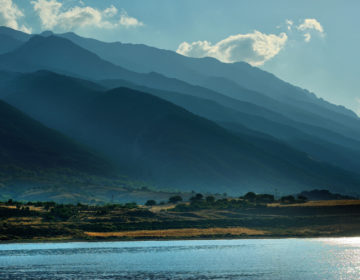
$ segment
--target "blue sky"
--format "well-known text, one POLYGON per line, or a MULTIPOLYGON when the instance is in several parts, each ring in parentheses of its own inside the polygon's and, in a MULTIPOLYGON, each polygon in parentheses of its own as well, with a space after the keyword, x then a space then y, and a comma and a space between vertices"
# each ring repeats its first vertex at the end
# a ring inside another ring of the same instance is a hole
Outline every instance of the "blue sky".
POLYGON ((285 80, 314 92, 319 96, 337 104, 343 104, 360 114, 360 86, 358 80, 360 57, 359 53, 360 47, 359 17, 360 1, 354 0, 339 1, 323 0, 300 1, 278 0, 228 0, 224 1, 204 0, 86 0, 79 1, 58 0, 0 0, 0 24, 37 34, 45 29, 60 32, 73 31, 81 35, 108 41, 115 41, 141 43, 165 49, 170 49, 191 56, 201 56, 210 55, 226 62, 244 60, 272 73, 285 80))

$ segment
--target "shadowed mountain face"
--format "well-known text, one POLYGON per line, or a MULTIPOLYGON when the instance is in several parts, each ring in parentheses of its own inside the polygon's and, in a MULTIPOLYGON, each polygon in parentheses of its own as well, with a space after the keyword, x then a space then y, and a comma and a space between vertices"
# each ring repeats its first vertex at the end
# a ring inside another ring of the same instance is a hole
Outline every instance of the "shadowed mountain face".
POLYGON ((1 41, 0 48, 0 54, 3 54, 13 50, 23 44, 24 43, 18 40, 17 40, 10 36, 4 35, 0 33, 0 43, 1 41))
POLYGON ((18 180, 24 180, 24 176, 30 171, 43 173, 45 178, 48 169, 53 173, 61 173, 68 169, 68 174, 79 172, 91 174, 110 174, 113 167, 104 159, 94 154, 87 149, 78 144, 56 131, 48 128, 36 121, 30 118, 18 110, 2 101, 0 101, 0 121, 1 125, 0 132, 0 165, 1 167, 0 176, 2 183, 8 177, 18 176, 18 180))
POLYGON ((173 104, 148 94, 126 88, 120 88, 109 91, 101 91, 98 86, 92 83, 47 72, 23 75, 15 80, 16 90, 7 92, 6 100, 28 114, 47 125, 60 130, 73 138, 94 148, 116 161, 128 174, 149 180, 163 186, 171 186, 182 190, 225 191, 236 194, 249 190, 264 191, 276 188, 282 191, 294 191, 322 186, 336 190, 345 188, 353 191, 360 182, 358 176, 312 160, 305 154, 292 149, 278 141, 267 138, 245 128, 236 136, 212 122, 192 114, 173 104))
POLYGON ((45 37, 41 36, 35 36, 12 52, 0 56, 1 70, 7 70, 23 72, 30 72, 38 70, 45 69, 96 79, 114 77, 126 77, 128 71, 101 59, 96 55, 74 44, 70 41, 54 36, 45 37))
POLYGON ((30 39, 32 35, 25 33, 21 31, 15 30, 8 27, 2 26, 0 26, 0 35, 3 35, 11 37, 17 41, 24 42, 25 42, 30 39))
POLYGON ((299 150, 306 152, 319 161, 324 161, 359 173, 360 159, 360 142, 346 138, 339 134, 319 128, 305 125, 300 123, 293 122, 285 118, 279 119, 273 118, 264 110, 255 110, 256 107, 251 104, 243 106, 241 102, 233 103, 237 105, 236 109, 230 108, 222 105, 212 100, 173 92, 163 91, 146 87, 141 87, 123 80, 110 80, 108 81, 103 81, 103 85, 107 86, 111 88, 122 86, 149 93, 171 102, 188 110, 193 113, 216 122, 222 126, 236 133, 243 132, 246 127, 251 128, 253 132, 257 131, 259 135, 266 136, 268 139, 270 135, 281 140, 299 150), (284 119, 284 124, 281 123, 284 119))
POLYGON ((41 200, 62 202, 69 203, 102 201, 108 202, 116 196, 116 201, 126 202, 140 199, 132 194, 132 190, 143 187, 144 183, 134 181, 122 176, 122 172, 109 160, 75 141, 29 117, 12 106, 0 100, 0 201, 9 199, 37 201, 41 200))

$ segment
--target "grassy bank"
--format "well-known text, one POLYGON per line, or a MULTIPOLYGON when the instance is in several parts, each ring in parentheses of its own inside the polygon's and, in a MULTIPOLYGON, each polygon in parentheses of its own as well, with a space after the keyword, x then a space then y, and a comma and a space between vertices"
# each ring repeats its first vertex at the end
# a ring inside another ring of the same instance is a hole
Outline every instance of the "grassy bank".
POLYGON ((219 207, 220 204, 211 204, 187 203, 170 204, 151 206, 140 206, 132 203, 97 206, 93 205, 67 205, 51 203, 34 203, 22 204, 14 202, 10 203, 0 203, 0 240, 4 242, 58 240, 128 240, 173 239, 226 238, 260 238, 283 237, 360 236, 360 200, 337 200, 332 201, 314 201, 287 204, 278 202, 265 204, 230 202, 226 204, 223 200, 222 205, 227 207, 219 207))

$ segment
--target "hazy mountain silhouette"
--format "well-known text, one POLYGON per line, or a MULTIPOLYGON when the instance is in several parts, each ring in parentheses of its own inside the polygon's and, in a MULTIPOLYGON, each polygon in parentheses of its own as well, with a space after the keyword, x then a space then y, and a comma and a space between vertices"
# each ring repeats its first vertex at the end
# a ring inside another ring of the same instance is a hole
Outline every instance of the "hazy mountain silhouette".
POLYGON ((97 54, 102 58, 131 70, 139 72, 156 72, 167 76, 176 78, 211 89, 238 99, 256 104, 278 112, 290 117, 294 120, 338 130, 345 134, 360 139, 359 125, 360 121, 356 114, 342 106, 337 106, 326 101, 305 90, 282 81, 272 74, 242 62, 229 64, 221 62, 212 58, 205 58, 201 59, 185 57, 174 52, 137 44, 107 43, 88 38, 83 38, 73 33, 66 33, 60 35, 97 54), (325 120, 329 119, 339 125, 334 125, 325 120), (342 129, 343 126, 351 129, 342 129))
MULTIPOLYGON (((0 69, 25 72, 46 69, 62 73, 95 79, 110 78, 121 78, 138 84, 166 90, 177 91, 198 96, 200 91, 203 97, 208 94, 207 98, 214 98, 215 94, 218 103, 220 96, 223 102, 225 96, 214 91, 209 90, 205 88, 191 85, 176 79, 170 79, 166 77, 155 73, 143 74, 132 72, 101 59, 96 55, 76 45, 68 40, 54 36, 42 37, 44 36, 34 36, 22 46, 13 52, 0 56, 0 69)), ((334 112, 330 120, 316 113, 310 112, 294 106, 290 104, 281 104, 270 98, 266 97, 263 103, 258 102, 257 109, 266 107, 267 110, 261 112, 270 112, 273 110, 295 121, 328 129, 343 134, 348 138, 360 139, 359 121, 355 118, 339 113, 334 112), (344 119, 351 119, 345 123, 344 119)), ((229 106, 238 106, 239 102, 235 103, 233 97, 231 102, 226 101, 229 106)), ((241 90, 248 93, 247 96, 251 95, 248 90, 240 88, 241 90)), ((247 106, 252 106, 257 105, 247 102, 247 106)), ((258 93, 254 95, 257 98, 262 95, 258 93)), ((322 108, 321 113, 329 109, 322 108)), ((268 118, 267 114, 262 116, 268 118)))
POLYGON ((354 190, 360 185, 356 175, 314 160, 325 161, 357 172, 360 134, 359 119, 350 110, 328 103, 312 94, 282 81, 271 74, 244 63, 225 64, 211 58, 197 59, 184 57, 170 51, 161 50, 143 45, 108 43, 82 38, 72 33, 62 34, 64 39, 49 32, 33 36, 6 28, 0 28, 0 36, 11 37, 0 59, 0 71, 32 72, 43 69, 95 81, 102 80, 103 85, 113 87, 124 85, 137 90, 121 89, 106 92, 103 87, 89 81, 57 75, 44 71, 26 75, 4 72, 0 73, 1 97, 38 120, 99 151, 116 160, 121 169, 132 175, 141 177, 163 185, 187 189, 199 189, 217 191, 221 188, 232 192, 245 189, 258 190, 275 188, 294 191, 306 188, 325 188, 354 190), (167 100, 211 121, 199 117, 162 99, 167 100), (163 99, 158 98, 138 91, 146 91, 163 99), (138 73, 131 70, 152 73, 138 73), (296 150, 306 151, 309 155, 296 150))
MULTIPOLYGON (((238 88, 233 96, 245 101, 253 102, 260 101, 259 96, 269 95, 273 99, 277 99, 300 107, 314 113, 319 113, 320 106, 333 112, 337 112, 348 116, 357 118, 353 112, 341 106, 334 105, 322 99, 307 91, 294 86, 279 79, 272 74, 242 62, 230 64, 226 63, 222 63, 215 59, 211 58, 205 58, 201 59, 185 57, 174 52, 155 48, 139 44, 123 44, 119 42, 109 43, 102 42, 94 39, 81 37, 73 33, 57 34, 68 39, 83 47, 97 54, 103 58, 128 69, 138 72, 158 72, 170 77, 178 78, 186 81, 215 89, 219 87, 227 88, 235 85, 242 86, 243 91, 238 88), (312 104, 311 108, 305 107, 298 103, 300 101, 312 104), (254 91, 249 95, 244 88, 252 89, 261 93, 254 94, 254 91)), ((29 38, 30 35, 4 27, 0 28, 0 34, 10 35, 19 40, 23 41, 29 38)), ((54 33, 48 31, 42 33, 42 36, 48 37, 54 33)))
POLYGON ((353 171, 354 172, 359 172, 360 160, 360 142, 355 140, 345 138, 340 134, 334 133, 318 127, 314 127, 294 122, 289 122, 285 125, 267 118, 260 114, 253 114, 254 107, 250 106, 245 106, 246 110, 241 110, 241 106, 237 106, 238 110, 223 106, 216 102, 206 99, 174 92, 163 91, 146 87, 139 86, 126 81, 116 80, 118 81, 110 80, 102 83, 110 87, 117 87, 122 86, 149 93, 171 102, 190 111, 190 112, 214 121, 223 126, 237 133, 251 128, 253 132, 268 134, 281 140, 297 149, 308 153, 317 160, 325 161, 330 163, 353 171))
POLYGON ((0 54, 6 53, 15 49, 24 43, 20 41, 13 38, 13 37, 5 35, 2 35, 0 32, 0 54))
POLYGON ((40 169, 46 176, 46 170, 50 169, 52 172, 58 170, 67 170, 77 172, 83 172, 91 174, 109 174, 112 167, 104 158, 97 156, 92 152, 78 144, 69 138, 54 130, 46 127, 37 121, 32 119, 10 105, 0 100, 0 121, 1 125, 0 134, 0 163, 1 169, 0 173, 2 178, 14 176, 14 174, 21 175, 21 172, 40 169))
POLYGON ((24 42, 31 38, 32 35, 25 33, 21 31, 15 30, 11 28, 4 26, 0 26, 0 35, 3 35, 11 37, 16 40, 19 41, 24 42))
POLYGON ((94 148, 110 157, 132 174, 164 186, 171 186, 182 190, 223 191, 238 193, 251 189, 259 191, 271 190, 275 188, 284 191, 292 191, 313 188, 318 185, 335 190, 355 190, 360 181, 357 175, 310 159, 305 153, 299 152, 275 140, 262 137, 246 128, 236 136, 212 122, 197 116, 173 104, 149 94, 125 88, 120 88, 109 91, 100 91, 97 85, 80 80, 42 71, 37 73, 23 75, 13 82, 18 85, 14 92, 8 92, 6 99, 17 107, 45 124, 60 130, 73 138, 94 148))
MULTIPOLYGON (((91 38, 84 38, 73 33, 67 33, 58 35, 69 39, 81 46, 92 51, 103 58, 128 69, 138 72, 157 72, 172 77, 214 89, 212 85, 227 87, 229 80, 236 84, 248 89, 267 95, 272 98, 293 103, 297 106, 297 101, 302 101, 316 104, 315 110, 321 107, 352 117, 357 117, 354 113, 342 106, 338 106, 330 103, 301 88, 294 86, 279 79, 272 74, 243 62, 235 63, 223 63, 213 58, 204 58, 200 59, 196 58, 185 57, 172 51, 159 49, 141 44, 124 44, 119 42, 109 43, 102 42, 91 38), (210 79, 215 79, 216 83, 209 85, 210 79)), ((247 94, 240 91, 236 94, 238 98, 250 98, 247 94)))

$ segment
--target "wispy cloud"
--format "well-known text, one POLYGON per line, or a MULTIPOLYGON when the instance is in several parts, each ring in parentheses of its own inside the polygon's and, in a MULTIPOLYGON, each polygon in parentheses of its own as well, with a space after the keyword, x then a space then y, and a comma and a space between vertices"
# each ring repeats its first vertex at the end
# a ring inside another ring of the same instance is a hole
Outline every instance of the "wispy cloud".
POLYGON ((311 34, 310 33, 306 33, 305 32, 304 37, 305 42, 310 42, 311 38, 311 34))
POLYGON ((307 18, 309 19, 304 19, 302 23, 297 26, 297 29, 300 31, 306 32, 303 34, 305 42, 310 42, 310 41, 312 37, 310 32, 316 31, 314 32, 316 32, 322 36, 324 36, 324 31, 323 27, 319 21, 315 19, 311 19, 307 18))
POLYGON ((287 19, 285 22, 286 22, 287 29, 290 31, 291 30, 294 23, 292 20, 287 19))
POLYGON ((12 0, 0 0, 0 25, 2 25, 18 30, 20 30, 27 33, 31 33, 31 29, 23 25, 20 25, 18 21, 19 21, 20 18, 24 17, 24 14, 17 6, 12 0))
POLYGON ((325 32, 320 22, 315 19, 305 19, 297 28, 300 30, 304 31, 307 30, 316 30, 321 33, 325 32))
POLYGON ((86 6, 83 4, 66 9, 64 8, 62 3, 56 0, 34 0, 32 2, 34 9, 38 14, 43 28, 48 29, 72 30, 84 27, 89 27, 106 28, 108 29, 120 27, 127 27, 125 28, 143 26, 144 24, 136 18, 129 16, 125 10, 123 10, 119 13, 118 9, 112 5, 104 10, 100 10, 90 6, 86 6))
POLYGON ((145 25, 140 21, 137 19, 133 17, 130 17, 124 9, 123 9, 120 16, 120 23, 122 26, 129 27, 137 27, 145 25))
POLYGON ((265 34, 255 30, 253 33, 233 35, 226 38, 214 44, 207 41, 199 41, 191 43, 184 42, 179 45, 177 52, 185 56, 198 57, 213 57, 225 62, 231 62, 244 61, 254 66, 258 66, 277 55, 284 46, 288 38, 285 32, 278 35, 272 34, 265 34))
POLYGON ((360 117, 360 98, 358 97, 359 98, 355 98, 356 106, 356 112, 359 117, 360 117))

